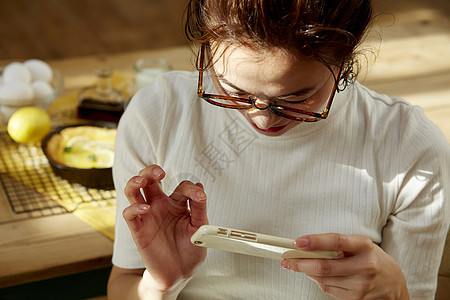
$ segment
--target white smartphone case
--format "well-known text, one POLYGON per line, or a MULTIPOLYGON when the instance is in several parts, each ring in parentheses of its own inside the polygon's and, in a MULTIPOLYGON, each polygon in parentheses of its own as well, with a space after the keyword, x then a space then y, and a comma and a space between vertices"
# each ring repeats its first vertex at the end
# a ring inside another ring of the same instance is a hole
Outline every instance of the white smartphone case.
POLYGON ((191 242, 195 245, 203 247, 211 248, 249 255, 279 260, 295 258, 312 258, 331 259, 336 257, 337 251, 307 251, 301 250, 295 247, 293 239, 290 239, 228 228, 211 225, 203 225, 191 236, 191 242))

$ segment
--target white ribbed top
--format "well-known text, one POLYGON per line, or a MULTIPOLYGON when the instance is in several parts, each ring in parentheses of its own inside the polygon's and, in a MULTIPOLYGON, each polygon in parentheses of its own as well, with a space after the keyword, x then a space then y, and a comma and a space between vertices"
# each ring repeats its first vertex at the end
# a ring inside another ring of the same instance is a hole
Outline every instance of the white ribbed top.
MULTIPOLYGON (((203 183, 208 197, 208 217, 211 224, 286 237, 294 239, 305 234, 335 232, 346 234, 361 234, 369 237, 393 257, 403 269, 412 298, 421 299, 433 299, 437 273, 448 224, 448 217, 444 222, 444 199, 448 197, 450 151, 449 146, 441 132, 425 117, 422 110, 401 100, 377 94, 356 83, 337 95, 328 119, 315 123, 302 123, 280 137, 268 137, 257 133, 238 111, 221 109, 196 98, 196 73, 172 72, 160 77, 155 84, 139 92, 132 101, 120 123, 118 134, 114 175, 117 192, 118 207, 115 248, 113 263, 119 267, 134 268, 144 267, 120 213, 129 203, 121 191, 130 177, 149 164, 158 163, 167 172, 161 186, 169 193, 184 179, 203 183)), ((277 261, 209 249, 207 260, 181 294, 179 299, 329 299, 312 281, 302 274, 284 271, 277 261)), ((207 81, 205 86, 211 88, 213 83, 207 81)))

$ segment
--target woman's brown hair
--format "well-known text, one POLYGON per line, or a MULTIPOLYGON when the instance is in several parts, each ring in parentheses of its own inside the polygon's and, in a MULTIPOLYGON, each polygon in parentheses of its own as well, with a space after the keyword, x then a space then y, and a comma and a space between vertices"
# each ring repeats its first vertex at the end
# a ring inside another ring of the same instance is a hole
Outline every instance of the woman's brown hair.
POLYGON ((185 28, 186 35, 189 40, 196 43, 223 42, 246 46, 255 51, 274 47, 296 52, 304 56, 321 62, 331 70, 331 66, 339 66, 343 60, 342 78, 346 83, 356 75, 353 68, 356 48, 363 37, 372 17, 371 0, 191 0, 187 7, 187 18, 185 28))

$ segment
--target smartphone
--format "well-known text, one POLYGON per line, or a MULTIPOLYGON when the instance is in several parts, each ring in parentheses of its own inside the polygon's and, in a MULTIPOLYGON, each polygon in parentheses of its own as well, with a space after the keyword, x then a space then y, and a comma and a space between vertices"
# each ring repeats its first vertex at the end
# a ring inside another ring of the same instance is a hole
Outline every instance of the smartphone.
POLYGON ((337 256, 337 251, 307 251, 301 250, 295 247, 293 238, 291 239, 263 234, 211 225, 203 225, 191 236, 191 243, 198 246, 217 249, 232 252, 255 256, 279 260, 295 258, 311 258, 332 259, 337 256))

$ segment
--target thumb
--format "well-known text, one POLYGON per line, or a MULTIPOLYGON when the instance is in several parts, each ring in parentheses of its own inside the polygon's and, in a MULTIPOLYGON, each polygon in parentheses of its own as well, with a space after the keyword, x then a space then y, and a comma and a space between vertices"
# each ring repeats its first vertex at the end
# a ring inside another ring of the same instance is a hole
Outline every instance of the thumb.
POLYGON ((203 186, 199 183, 195 184, 203 189, 196 192, 194 197, 191 197, 191 199, 189 203, 191 212, 191 224, 195 227, 197 228, 201 226, 209 223, 207 217, 207 197, 205 193, 204 194, 203 186))

